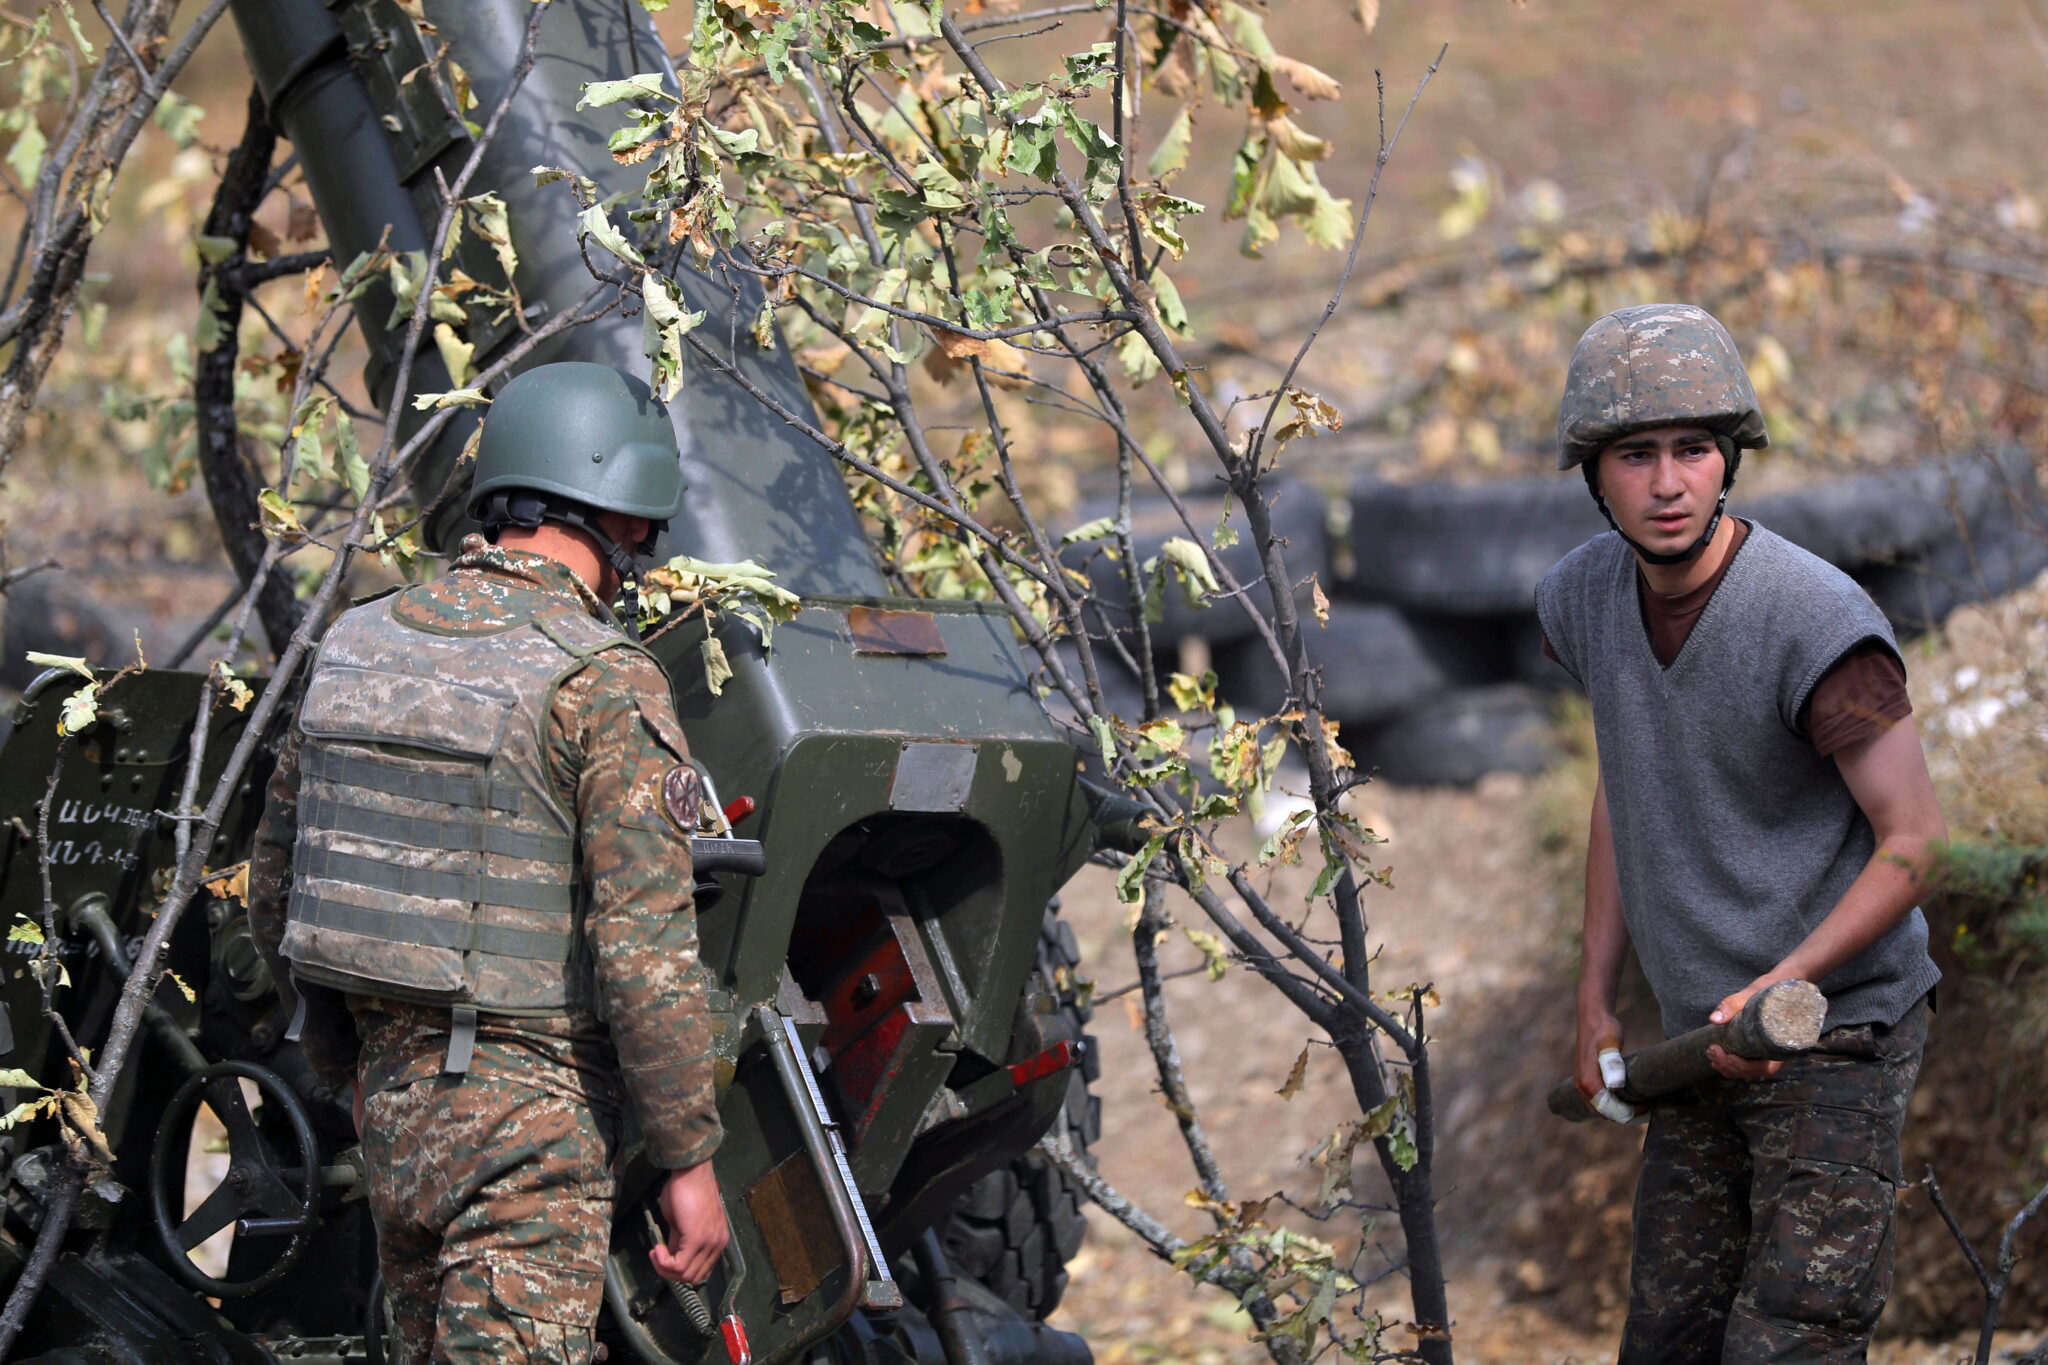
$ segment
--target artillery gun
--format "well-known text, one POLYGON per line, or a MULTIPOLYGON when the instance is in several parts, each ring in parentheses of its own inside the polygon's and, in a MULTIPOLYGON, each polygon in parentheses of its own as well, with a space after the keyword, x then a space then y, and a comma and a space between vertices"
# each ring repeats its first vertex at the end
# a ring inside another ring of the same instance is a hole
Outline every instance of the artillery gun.
MULTIPOLYGON (((699 661, 703 624, 664 633, 651 645, 669 673, 691 748, 731 802, 734 841, 700 851, 699 929, 715 1027, 724 1144, 715 1166, 735 1232, 731 1251, 702 1293, 673 1291, 647 1265, 655 1172, 627 1148, 600 1334, 616 1360, 1075 1365, 1091 1358, 1080 1339, 1045 1327, 1080 1234, 1078 1194, 1033 1147, 1056 1124, 1082 1144, 1095 1127, 1082 1014, 1065 979, 1074 940, 1046 910, 1063 882, 1136 811, 1080 782, 1075 750, 1040 710, 1006 616, 979 603, 891 598, 830 458, 726 379, 698 371, 672 406, 689 492, 661 553, 767 562, 805 603, 765 651, 745 629, 721 634, 734 674, 714 698, 699 661)), ((181 923, 140 1050, 103 1117, 124 1199, 88 1202, 17 1347, 18 1357, 55 1361, 351 1360, 382 1355, 374 1247, 352 1129, 343 1099, 318 1087, 296 1049, 239 902, 224 889, 181 923), (227 1179, 188 1209, 185 1150, 201 1102, 226 1129, 227 1179), (236 1232, 222 1274, 202 1271, 189 1252, 227 1227, 236 1232)), ((530 0, 426 0, 432 36, 395 0, 234 0, 233 13, 272 124, 293 143, 336 256, 426 249, 439 190, 475 145, 434 64, 439 54, 460 62, 486 110, 509 88, 530 0)), ((88 1049, 102 1038, 174 844, 172 822, 203 679, 151 669, 109 690, 98 724, 60 750, 55 721, 76 675, 48 673, 26 692, 0 763, 0 912, 40 921, 46 864, 69 985, 58 994, 65 1024, 88 1049)), ((528 321, 567 307, 587 286, 570 196, 535 187, 535 164, 575 164, 607 195, 632 186, 604 152, 606 130, 573 111, 583 84, 668 68, 656 31, 633 0, 554 0, 541 18, 536 58, 471 186, 507 201, 528 321)), ((6 1176, 0 1281, 18 1274, 52 1174, 55 1119, 0 1134, 6 1176)), ((48 1077, 64 1058, 29 972, 0 982, 0 1050, 7 1066, 48 1077)), ((612 316, 564 332, 529 358, 641 366, 641 323, 612 316)), ((358 304, 373 395, 389 409, 399 340, 377 285, 358 304)), ((266 773, 246 776, 207 862, 218 869, 247 855, 266 773)), ((749 380, 798 412, 810 402, 785 347, 743 358, 749 380)), ((434 502, 469 434, 458 422, 412 468, 423 507, 434 502)), ((685 307, 758 309, 724 279, 688 275, 685 307)), ((417 358, 416 389, 454 387, 431 348, 417 358)), ((520 323, 510 317, 472 337, 480 364, 520 323)), ((225 709, 213 721, 216 765, 243 722, 225 709)), ((459 517, 442 513, 425 528, 437 548, 460 535, 459 517)), ((480 279, 493 267, 473 237, 456 261, 480 279)))

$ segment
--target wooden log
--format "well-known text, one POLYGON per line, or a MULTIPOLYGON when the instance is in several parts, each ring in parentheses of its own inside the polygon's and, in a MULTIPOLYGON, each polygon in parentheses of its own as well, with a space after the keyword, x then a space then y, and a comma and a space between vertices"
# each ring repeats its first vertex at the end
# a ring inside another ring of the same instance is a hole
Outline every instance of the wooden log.
MULTIPOLYGON (((1709 1047, 1717 1044, 1733 1055, 1753 1060, 1779 1060, 1804 1052, 1816 1044, 1827 1012, 1827 1002, 1816 986, 1800 979, 1774 983, 1752 997, 1734 1020, 1720 1025, 1708 1025, 1626 1056, 1627 1082, 1611 1092, 1618 1098, 1636 1107, 1718 1076, 1706 1054, 1709 1047)), ((1547 1102, 1551 1113, 1576 1123, 1594 1116, 1571 1077, 1552 1089, 1547 1102)))

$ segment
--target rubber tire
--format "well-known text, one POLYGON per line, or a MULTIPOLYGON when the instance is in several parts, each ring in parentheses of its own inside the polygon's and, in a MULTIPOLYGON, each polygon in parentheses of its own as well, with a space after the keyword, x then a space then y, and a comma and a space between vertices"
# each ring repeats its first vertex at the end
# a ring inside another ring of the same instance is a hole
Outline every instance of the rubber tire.
MULTIPOLYGON (((1058 1307, 1068 1282, 1067 1264, 1078 1252, 1086 1234, 1085 1194, 1035 1150, 979 1180, 956 1204, 941 1237, 954 1273, 975 1279, 1029 1319, 1043 1321, 1058 1307)), ((1089 1092, 1089 1084, 1099 1076, 1099 1059, 1093 1038, 1083 1033, 1084 1047, 1081 1064, 1070 1074, 1067 1099, 1054 1125, 1093 1166, 1086 1152, 1100 1134, 1100 1101, 1089 1092)), ((1078 969, 1079 955, 1071 927, 1056 917, 1057 901, 1045 916, 1038 953, 1038 969, 1049 983, 1058 983, 1058 968, 1078 969)), ((1055 986, 1061 1010, 1084 1026, 1091 1016, 1072 988, 1055 986)))
POLYGON ((2002 521, 2009 522, 2013 498, 2035 498, 2038 488, 2030 454, 2019 449, 1854 474, 1744 502, 1735 510, 1837 566, 1851 569, 1912 559, 1962 544, 2002 521))
POLYGON ((105 611, 86 593, 56 572, 43 572, 18 581, 4 596, 4 628, 0 633, 0 686, 19 693, 44 670, 26 659, 29 651, 84 658, 95 666, 107 666, 121 654, 126 643, 105 611))
MULTIPOLYGON (((1339 600, 1331 605, 1327 626, 1318 628, 1311 618, 1303 627, 1311 659, 1321 675, 1320 699, 1325 714, 1345 726, 1382 723, 1436 695, 1457 688, 1506 680, 1513 663, 1505 648, 1510 636, 1497 621, 1415 615, 1387 605, 1339 600)), ((1253 638, 1229 647, 1214 656, 1221 692, 1244 715, 1264 716, 1278 713, 1285 699, 1281 677, 1264 642, 1253 638)))
POLYGON ((2048 567, 2048 512, 2036 498, 2028 508, 2015 508, 2010 501, 1993 506, 1977 518, 1970 534, 1903 563, 1867 568, 1858 578, 1901 635, 1910 636, 1936 629, 1959 607, 2001 596, 2028 585, 2048 567))
POLYGON ((1394 484, 1368 473, 1355 483, 1351 497, 1352 574, 1344 586, 1356 595, 1428 614, 1503 615, 1531 612, 1537 585, 1547 570, 1570 551, 1608 527, 1576 474, 1509 480, 1469 486, 1436 483, 1394 484))
POLYGON ((1539 620, 1533 614, 1509 623, 1506 628, 1510 633, 1509 647, 1514 679, 1547 694, 1579 690, 1578 684, 1561 665, 1542 651, 1543 633, 1539 620))
MULTIPOLYGON (((1394 484, 1371 474, 1360 476, 1351 494, 1353 571, 1345 586, 1356 595, 1430 613, 1526 614, 1543 574, 1573 548, 1609 528, 1575 472, 1467 486, 1436 483, 1394 484)), ((2018 497, 2034 498, 2038 482, 2028 453, 2018 450, 1846 476, 1785 492, 1748 499, 1739 482, 1729 508, 1832 563, 1854 571, 1870 564, 1907 560, 1958 543, 2018 497)))
POLYGON ((1524 684, 1508 683, 1452 692, 1428 702, 1362 738, 1356 750, 1381 780, 1403 785, 1468 785, 1493 772, 1536 773, 1555 757, 1547 705, 1540 693, 1524 684))
MULTIPOLYGON (((1327 506, 1318 490, 1294 480, 1278 479, 1268 486, 1273 529, 1282 542, 1288 576, 1298 585, 1297 604, 1305 607, 1310 598, 1305 583, 1313 574, 1328 592, 1332 586, 1327 506)), ((1162 653, 1183 636, 1200 636, 1218 645, 1255 636, 1256 630, 1236 600, 1216 600, 1203 607, 1188 606, 1175 576, 1169 573, 1162 595, 1162 618, 1150 626, 1151 643, 1162 653)), ((1154 557, 1169 537, 1193 538, 1206 545, 1222 514, 1222 498, 1191 498, 1184 500, 1199 536, 1190 537, 1187 527, 1166 500, 1154 498, 1134 504, 1132 534, 1139 563, 1154 557)), ((1108 542, 1096 541, 1070 547, 1063 556, 1064 563, 1088 573, 1091 593, 1103 611, 1101 621, 1090 611, 1088 627, 1134 630, 1122 566, 1104 551, 1108 542)), ((1217 555, 1262 614, 1270 616, 1271 602, 1263 583, 1262 569, 1240 506, 1233 504, 1230 524, 1239 532, 1239 541, 1217 555)), ((1114 506, 1095 505, 1076 514, 1079 523, 1114 514, 1114 506)))

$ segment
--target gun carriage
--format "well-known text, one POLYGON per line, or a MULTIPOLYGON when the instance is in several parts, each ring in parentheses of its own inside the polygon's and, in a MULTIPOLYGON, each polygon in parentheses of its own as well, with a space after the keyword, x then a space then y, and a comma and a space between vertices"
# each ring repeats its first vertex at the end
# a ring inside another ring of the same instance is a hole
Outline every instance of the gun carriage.
MULTIPOLYGON (((1063 882, 1134 813, 1081 784, 1075 750, 1041 710, 1006 616, 980 603, 891 598, 831 459, 731 382, 700 370, 671 405, 689 492, 660 553, 768 563, 805 604, 765 650, 744 627, 720 633, 734 673, 715 697, 702 672, 700 621, 654 638, 694 754, 729 801, 733 838, 699 847, 699 926, 716 1027, 724 1143, 716 1167, 735 1233, 723 1267, 699 1293, 672 1290, 647 1266, 653 1169, 627 1155, 600 1333, 611 1349, 652 1361, 1085 1363, 1085 1344, 1045 1326, 1079 1235, 1078 1195, 1032 1148, 1055 1125, 1084 1142, 1093 1126, 1085 1040, 1070 981, 1074 939, 1046 911, 1063 882)), ((174 935, 169 964, 192 998, 166 981, 104 1125, 124 1199, 88 1201, 17 1352, 43 1361, 337 1360, 381 1355, 374 1247, 345 1099, 319 1087, 297 1051, 240 902, 222 886, 174 935), (226 1129, 228 1175, 188 1210, 185 1147, 202 1102, 226 1129), (189 1252, 225 1227, 236 1231, 223 1273, 202 1271, 189 1252)), ((475 146, 433 64, 442 43, 490 109, 508 87, 531 6, 524 0, 427 0, 431 37, 393 0, 235 0, 233 14, 271 122, 294 145, 338 261, 372 249, 425 250, 440 191, 475 146)), ((69 1029, 88 1048, 102 1037, 174 847, 173 823, 202 677, 151 669, 109 691, 98 725, 67 742, 49 802, 47 860, 69 986, 58 994, 69 1029)), ((541 20, 536 58, 472 184, 508 204, 527 322, 568 307, 588 286, 569 194, 534 185, 536 164, 576 165, 610 195, 633 187, 605 153, 606 128, 574 110, 582 85, 668 67, 654 28, 631 0, 555 0, 541 20)), ((55 717, 80 678, 51 672, 26 693, 4 753, 0 911, 39 921, 44 898, 37 821, 60 752, 55 717)), ((51 1178, 55 1119, 0 1134, 7 1175, 0 1276, 17 1274, 51 1178)), ((0 1048, 7 1065, 48 1077, 64 1057, 29 973, 0 983, 0 1048)), ((641 367, 641 322, 612 316, 565 331, 529 357, 641 367)), ((381 282, 358 302, 371 392, 388 410, 400 341, 381 282)), ((262 802, 263 765, 246 776, 207 862, 218 869, 244 858, 262 802)), ((786 347, 744 355, 747 378, 798 412, 810 403, 786 347)), ((468 437, 473 415, 451 425, 410 474, 423 506, 434 504, 468 437)), ((726 280, 685 272, 686 308, 759 308, 726 280)), ((424 530, 436 548, 460 538, 460 499, 448 499, 424 530)), ((480 364, 519 326, 510 317, 472 330, 480 364)), ((454 387, 431 347, 418 357, 414 389, 454 387)), ((473 235, 455 261, 480 280, 498 269, 473 235)), ((209 755, 217 767, 243 722, 222 710, 209 755)))

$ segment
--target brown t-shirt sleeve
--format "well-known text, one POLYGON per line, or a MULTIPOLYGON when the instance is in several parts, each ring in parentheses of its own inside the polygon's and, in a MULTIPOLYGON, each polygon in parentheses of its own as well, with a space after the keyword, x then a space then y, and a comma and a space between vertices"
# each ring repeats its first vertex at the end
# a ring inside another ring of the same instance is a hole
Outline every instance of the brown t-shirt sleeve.
POLYGON ((1896 655, 1886 645, 1868 639, 1848 651, 1815 685, 1802 715, 1802 728, 1822 756, 1829 756, 1850 745, 1881 732, 1912 714, 1904 670, 1896 655))

